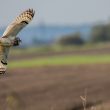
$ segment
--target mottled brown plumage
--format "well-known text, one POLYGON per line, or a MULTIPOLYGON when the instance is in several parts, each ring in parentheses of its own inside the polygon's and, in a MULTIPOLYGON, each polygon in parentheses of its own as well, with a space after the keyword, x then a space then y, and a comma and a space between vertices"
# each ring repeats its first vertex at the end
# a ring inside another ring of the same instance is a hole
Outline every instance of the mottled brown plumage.
MULTIPOLYGON (((17 45, 19 45, 20 39, 19 41, 17 37, 16 39, 17 34, 28 24, 30 23, 30 22, 33 18, 35 14, 35 11, 33 9, 29 9, 25 11, 20 14, 12 23, 8 26, 3 34, 3 35, 0 39, 0 61, 5 64, 7 64, 8 55, 10 47, 17 45)), ((0 67, 1 69, 1 65, 0 63, 0 67)))
POLYGON ((12 23, 8 26, 6 30, 3 34, 3 36, 7 37, 6 36, 8 37, 11 36, 16 36, 22 29, 23 28, 31 21, 34 16, 35 12, 35 11, 32 10, 34 9, 29 9, 25 11, 20 14, 12 23))

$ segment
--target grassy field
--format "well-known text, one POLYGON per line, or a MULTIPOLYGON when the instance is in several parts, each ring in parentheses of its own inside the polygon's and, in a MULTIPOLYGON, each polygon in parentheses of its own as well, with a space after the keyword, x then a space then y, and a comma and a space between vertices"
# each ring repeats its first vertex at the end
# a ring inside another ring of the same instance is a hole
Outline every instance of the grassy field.
MULTIPOLYGON (((109 47, 103 48, 99 46, 99 48, 82 48, 82 47, 77 50, 73 49, 69 50, 63 50, 55 52, 50 50, 43 53, 42 54, 43 51, 39 52, 36 50, 35 52, 35 48, 27 50, 17 50, 12 52, 13 56, 10 59, 7 72, 5 76, 3 75, 0 76, 0 89, 2 90, 0 93, 0 110, 56 110, 84 110, 80 96, 85 96, 84 91, 87 90, 87 110, 109 110, 110 108, 110 55, 110 51, 109 47)), ((59 49, 58 47, 56 50, 59 49)))
POLYGON ((27 67, 36 67, 37 65, 37 67, 41 66, 39 67, 44 66, 56 66, 60 65, 58 66, 65 65, 73 65, 88 64, 97 64, 110 63, 110 55, 108 54, 104 54, 106 55, 71 55, 61 56, 57 56, 42 58, 34 58, 27 60, 28 59, 17 61, 19 60, 10 62, 9 68, 10 66, 10 68, 14 68, 19 67, 17 68, 24 67, 22 68, 27 67))

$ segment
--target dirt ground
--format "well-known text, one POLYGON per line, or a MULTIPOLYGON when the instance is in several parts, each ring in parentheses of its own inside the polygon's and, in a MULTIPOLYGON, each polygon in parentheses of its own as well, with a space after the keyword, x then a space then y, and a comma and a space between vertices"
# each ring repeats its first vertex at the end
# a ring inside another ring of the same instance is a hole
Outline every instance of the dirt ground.
POLYGON ((80 110, 82 107, 82 103, 80 98, 81 94, 83 97, 85 89, 87 92, 87 107, 92 106, 110 101, 110 64, 95 64, 93 65, 87 65, 71 66, 73 65, 67 66, 42 67, 38 68, 12 69, 13 70, 8 69, 8 73, 0 76, 0 110, 80 110))

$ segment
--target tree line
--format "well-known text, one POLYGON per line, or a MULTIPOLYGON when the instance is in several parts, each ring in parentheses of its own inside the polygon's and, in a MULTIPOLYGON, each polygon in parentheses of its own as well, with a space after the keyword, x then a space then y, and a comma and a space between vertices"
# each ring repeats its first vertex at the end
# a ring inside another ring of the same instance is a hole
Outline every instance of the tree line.
POLYGON ((94 25, 91 30, 90 35, 87 37, 90 37, 90 40, 88 42, 83 39, 83 37, 81 37, 81 33, 79 32, 72 34, 63 36, 56 42, 62 45, 82 45, 89 42, 90 43, 106 42, 110 42, 110 24, 96 24, 98 25, 94 25))

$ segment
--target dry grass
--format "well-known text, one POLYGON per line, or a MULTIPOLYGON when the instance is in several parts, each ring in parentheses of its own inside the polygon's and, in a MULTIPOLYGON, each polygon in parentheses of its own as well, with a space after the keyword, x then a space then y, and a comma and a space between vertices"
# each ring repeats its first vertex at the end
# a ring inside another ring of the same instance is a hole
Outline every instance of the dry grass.
POLYGON ((84 94, 84 96, 80 96, 80 97, 82 101, 82 103, 84 110, 88 109, 87 108, 87 89, 85 89, 84 94))

